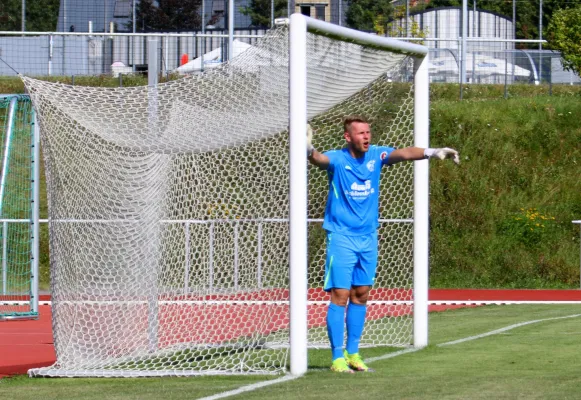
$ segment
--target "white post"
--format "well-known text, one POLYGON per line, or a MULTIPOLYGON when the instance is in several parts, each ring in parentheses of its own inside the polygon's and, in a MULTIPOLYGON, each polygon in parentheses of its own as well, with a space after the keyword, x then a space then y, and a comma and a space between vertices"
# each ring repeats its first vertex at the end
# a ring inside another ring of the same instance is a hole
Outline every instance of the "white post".
POLYGON ((540 0, 539 5, 539 49, 540 53, 539 54, 539 84, 543 83, 542 82, 543 62, 542 63, 543 58, 542 51, 542 28, 543 30, 542 21, 542 12, 543 2, 544 1, 540 0))
POLYGON ((234 0, 229 0, 228 5, 229 3, 228 18, 228 62, 232 61, 233 55, 233 46, 234 24, 234 0))
POLYGON ((31 286, 31 311, 38 314, 39 298, 39 292, 38 288, 39 278, 39 242, 40 228, 39 214, 40 192, 40 129, 36 114, 34 111, 33 128, 33 148, 32 150, 33 162, 32 202, 32 219, 31 223, 32 227, 31 232, 32 237, 31 260, 32 277, 31 286))
MULTIPOLYGON (((429 161, 414 161, 414 262, 413 285, 414 307, 413 311, 414 331, 413 335, 414 347, 425 347, 428 343, 428 306, 429 238, 429 161)), ((414 70, 415 74, 414 81, 415 92, 414 99, 414 145, 423 148, 429 147, 429 88, 428 55, 422 58, 414 58, 414 70)))
MULTIPOLYGON (((130 42, 131 55, 130 59, 132 64, 132 71, 134 72, 136 71, 135 54, 135 36, 132 36, 130 42)), ((136 32, 136 1, 138 0, 133 0, 132 3, 132 31, 134 35, 136 32)))
MULTIPOLYGON (((148 63, 148 115, 149 129, 156 130, 158 125, 158 93, 157 89, 159 68, 158 49, 158 45, 159 41, 158 37, 147 37, 148 63)), ((158 350, 158 333, 159 323, 158 318, 159 314, 158 301, 157 276, 157 271, 154 271, 149 278, 153 286, 152 292, 148 294, 148 335, 149 349, 152 353, 158 350)), ((157 268, 156 261, 151 259, 153 268, 157 268)))
POLYGON ((49 40, 48 49, 48 75, 51 76, 52 74, 52 67, 53 47, 53 35, 49 35, 48 42, 49 40))
MULTIPOLYGON (((473 5, 472 26, 472 38, 474 39, 476 36, 476 0, 473 0, 473 5)), ((475 65, 476 67, 475 58, 476 53, 475 50, 475 46, 472 46, 472 84, 476 84, 475 75, 475 65)))
MULTIPOLYGON (((159 48, 158 44, 159 42, 159 38, 154 36, 147 36, 148 65, 148 85, 149 89, 155 93, 155 99, 157 96, 157 90, 156 85, 158 84, 159 64, 159 60, 158 55, 159 48)), ((156 98, 155 103, 158 103, 156 98)))
MULTIPOLYGON (((203 73, 204 69, 204 55, 206 48, 205 43, 206 45, 206 37, 204 36, 201 39, 201 65, 201 70, 203 73)), ((205 17, 205 4, 206 0, 202 0, 202 27, 201 25, 202 35, 206 35, 205 34, 205 24, 206 26, 205 17)), ((198 37, 194 36, 196 42, 198 42, 198 37)))
POLYGON ((296 377, 305 374, 307 370, 307 193, 306 144, 307 102, 306 30, 307 26, 304 16, 294 13, 290 18, 290 60, 289 64, 290 90, 290 233, 289 249, 290 255, 290 373, 296 377))
POLYGON ((461 28, 462 32, 461 33, 462 37, 461 62, 461 80, 460 84, 462 85, 466 83, 466 60, 467 34, 468 30, 467 27, 468 11, 467 4, 467 0, 462 0, 462 19, 461 28))

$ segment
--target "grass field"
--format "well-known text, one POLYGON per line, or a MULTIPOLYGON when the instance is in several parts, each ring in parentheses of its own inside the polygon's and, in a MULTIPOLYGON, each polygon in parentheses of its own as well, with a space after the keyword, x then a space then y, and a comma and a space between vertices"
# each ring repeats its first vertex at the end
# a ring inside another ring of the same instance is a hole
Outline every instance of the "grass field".
POLYGON ((577 305, 503 305, 462 309, 430 314, 430 344, 427 348, 402 354, 401 349, 387 348, 367 349, 362 353, 376 371, 372 374, 339 375, 329 372, 329 352, 321 350, 309 352, 309 371, 306 376, 281 382, 281 377, 235 376, 182 378, 73 379, 48 379, 20 376, 0 380, 0 398, 19 400, 24 399, 172 399, 225 398, 225 392, 264 382, 272 384, 259 388, 251 386, 248 391, 227 397, 239 399, 316 399, 320 400, 350 398, 387 399, 578 399, 581 382, 578 358, 581 348, 581 308, 577 305))

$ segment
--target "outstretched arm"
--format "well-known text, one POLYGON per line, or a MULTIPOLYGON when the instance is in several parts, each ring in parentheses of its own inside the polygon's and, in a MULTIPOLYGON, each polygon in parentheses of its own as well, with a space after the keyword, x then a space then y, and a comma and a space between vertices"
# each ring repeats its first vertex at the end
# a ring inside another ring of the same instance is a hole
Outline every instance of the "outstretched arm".
POLYGON ((313 132, 311 126, 307 123, 307 157, 310 163, 320 168, 321 169, 325 169, 329 166, 330 162, 329 158, 325 155, 319 152, 313 147, 312 142, 312 138, 313 132))
POLYGON ((430 148, 408 147, 401 149, 397 149, 390 153, 388 160, 388 164, 393 164, 404 161, 412 161, 430 158, 438 158, 442 160, 449 158, 453 160, 456 164, 460 163, 458 151, 450 148, 430 148))

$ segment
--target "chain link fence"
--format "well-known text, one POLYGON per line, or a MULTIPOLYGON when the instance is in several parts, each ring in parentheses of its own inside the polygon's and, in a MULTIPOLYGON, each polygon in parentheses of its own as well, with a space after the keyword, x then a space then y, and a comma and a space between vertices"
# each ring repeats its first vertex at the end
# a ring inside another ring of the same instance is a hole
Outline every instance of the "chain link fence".
MULTIPOLYGON (((238 55, 251 46, 273 26, 276 18, 298 12, 336 24, 345 25, 387 36, 422 43, 430 48, 430 78, 432 83, 485 84, 575 85, 581 82, 579 75, 563 69, 560 54, 549 49, 545 39, 552 14, 555 10, 581 4, 580 0, 471 0, 464 4, 459 0, 369 1, 322 0, 315 2, 264 0, 235 0, 231 3, 224 0, 185 0, 178 6, 153 7, 138 0, 66 0, 51 8, 45 5, 46 16, 42 25, 33 15, 34 7, 51 1, 28 2, 24 11, 18 9, 19 0, 8 0, 9 5, 0 12, 13 12, 11 25, 0 17, 0 78, 18 75, 74 79, 80 76, 119 77, 140 75, 152 69, 168 80, 185 73, 196 73, 220 64, 238 55), (155 69, 149 64, 149 51, 157 51, 155 69), (148 45, 150 40, 156 41, 155 48, 148 45), (46 31, 30 32, 36 28, 46 31), (54 32, 46 32, 51 27, 55 28, 54 32)), ((404 73, 400 77, 412 76, 404 73)))

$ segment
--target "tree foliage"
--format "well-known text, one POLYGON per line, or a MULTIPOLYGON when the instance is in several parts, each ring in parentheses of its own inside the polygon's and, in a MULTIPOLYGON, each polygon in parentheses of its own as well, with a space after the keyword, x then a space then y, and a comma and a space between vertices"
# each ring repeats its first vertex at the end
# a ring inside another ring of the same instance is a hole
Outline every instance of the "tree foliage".
MULTIPOLYGON (((250 16, 252 25, 258 27, 270 27, 271 23, 271 0, 251 0, 249 6, 241 8, 241 13, 244 15, 250 16)), ((287 17, 288 7, 287 0, 274 0, 274 18, 287 17)))
MULTIPOLYGON (((201 15, 199 11, 201 7, 201 0, 140 0, 136 7, 137 31, 184 31, 197 29, 201 29, 201 15)), ((130 21, 127 26, 131 26, 132 22, 130 21)))
MULTIPOLYGON (((26 2, 25 31, 41 31, 52 32, 56 31, 58 16, 59 12, 60 0, 30 0, 26 2)), ((5 31, 20 31, 22 26, 22 0, 0 0, 0 30, 5 31)))
POLYGON ((346 21, 349 27, 364 31, 375 31, 379 15, 382 21, 387 21, 392 17, 393 9, 390 0, 350 0, 346 15, 346 21))
POLYGON ((581 73, 581 6, 577 6, 576 8, 564 9, 555 12, 548 28, 548 40, 551 48, 561 52, 563 59, 563 67, 568 70, 571 70, 579 74, 581 73))

